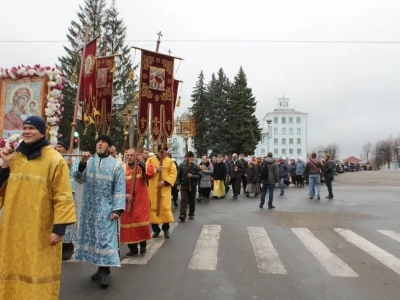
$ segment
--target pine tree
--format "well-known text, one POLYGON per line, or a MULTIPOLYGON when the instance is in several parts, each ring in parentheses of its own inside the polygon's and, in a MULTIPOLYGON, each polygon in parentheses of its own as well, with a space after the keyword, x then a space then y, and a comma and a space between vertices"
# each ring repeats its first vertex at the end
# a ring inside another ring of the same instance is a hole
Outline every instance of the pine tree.
MULTIPOLYGON (((66 55, 59 58, 61 70, 66 75, 66 80, 63 91, 64 97, 64 107, 63 118, 60 125, 60 132, 65 138, 69 138, 71 131, 71 125, 73 117, 75 99, 76 97, 76 82, 71 81, 73 73, 79 75, 80 61, 80 56, 79 51, 83 46, 85 38, 86 28, 87 24, 90 24, 89 41, 102 33, 102 25, 104 22, 105 16, 106 0, 85 0, 84 7, 79 6, 78 21, 71 21, 67 36, 70 46, 64 46, 64 50, 66 51, 66 55)), ((83 134, 84 128, 83 121, 78 123, 78 130, 80 137, 80 150, 89 151, 93 152, 93 148, 95 130, 92 130, 95 125, 90 125, 85 136, 83 134)))
POLYGON ((220 154, 223 155, 228 154, 229 139, 228 132, 226 125, 227 101, 227 97, 230 85, 229 80, 226 76, 222 68, 218 70, 217 79, 213 73, 212 78, 207 87, 207 97, 209 105, 207 108, 207 114, 210 119, 209 124, 208 146, 212 151, 212 155, 216 155, 220 154))
POLYGON ((202 70, 198 77, 198 80, 195 86, 191 95, 191 100, 193 103, 192 107, 189 108, 195 120, 196 124, 196 134, 194 138, 194 147, 197 157, 201 157, 207 154, 207 138, 209 126, 208 109, 208 103, 206 95, 206 87, 204 83, 204 75, 202 70))
POLYGON ((227 119, 226 127, 228 131, 229 140, 228 141, 229 149, 236 154, 243 153, 246 155, 251 155, 253 154, 260 139, 259 123, 255 115, 256 107, 257 103, 252 93, 252 89, 247 87, 247 78, 241 66, 238 73, 234 78, 234 82, 231 87, 229 92, 227 110, 227 119))
MULTIPOLYGON (((107 54, 118 54, 115 61, 116 63, 116 72, 114 73, 113 98, 113 113, 110 131, 110 135, 113 136, 113 141, 118 151, 121 151, 123 146, 124 134, 123 136, 124 126, 123 121, 121 117, 123 109, 130 103, 134 102, 135 93, 137 92, 137 80, 133 79, 129 79, 129 74, 132 68, 132 63, 129 46, 125 44, 126 34, 126 27, 123 21, 119 16, 119 13, 116 7, 116 1, 113 0, 110 7, 106 10, 104 23, 102 24, 104 29, 103 41, 107 41, 107 54)), ((104 51, 102 55, 106 55, 104 51)))

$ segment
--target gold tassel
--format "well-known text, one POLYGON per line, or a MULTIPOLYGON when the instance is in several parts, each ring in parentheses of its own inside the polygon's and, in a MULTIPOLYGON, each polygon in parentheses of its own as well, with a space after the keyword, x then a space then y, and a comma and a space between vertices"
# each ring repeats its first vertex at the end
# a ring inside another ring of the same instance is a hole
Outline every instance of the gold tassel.
POLYGON ((176 107, 180 107, 181 103, 181 96, 179 96, 176 104, 176 107))
POLYGON ((110 73, 115 73, 116 70, 115 63, 110 71, 110 73))
POLYGON ((135 79, 134 78, 134 70, 131 70, 129 73, 128 78, 131 80, 135 79))
POLYGON ((77 74, 75 70, 72 74, 71 78, 71 82, 74 83, 78 82, 77 81, 77 74))
POLYGON ((46 128, 46 135, 45 135, 47 139, 50 139, 50 134, 51 126, 47 125, 46 128))

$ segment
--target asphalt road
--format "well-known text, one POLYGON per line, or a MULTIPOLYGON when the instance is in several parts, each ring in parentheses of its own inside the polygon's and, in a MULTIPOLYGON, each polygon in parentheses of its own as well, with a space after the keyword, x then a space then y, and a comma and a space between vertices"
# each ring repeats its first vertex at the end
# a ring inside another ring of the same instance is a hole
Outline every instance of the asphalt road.
MULTIPOLYGON (((122 267, 112 269, 110 288, 104 290, 89 278, 97 267, 84 263, 72 262, 63 262, 60 299, 66 300, 139 299, 143 300, 180 299, 211 299, 215 300, 236 299, 336 300, 347 299, 400 299, 400 172, 366 171, 338 175, 334 182, 334 200, 326 200, 326 186, 322 187, 321 200, 309 200, 306 186, 302 189, 289 187, 282 198, 276 189, 274 203, 276 210, 258 209, 259 199, 241 197, 234 201, 230 192, 224 200, 212 200, 208 203, 197 204, 195 220, 177 224, 172 231, 170 240, 166 240, 162 237, 149 243, 148 252, 145 256, 123 261, 122 267)), ((128 251, 127 246, 122 246, 121 255, 128 251)), ((179 213, 175 208, 174 215, 176 219, 179 213)))

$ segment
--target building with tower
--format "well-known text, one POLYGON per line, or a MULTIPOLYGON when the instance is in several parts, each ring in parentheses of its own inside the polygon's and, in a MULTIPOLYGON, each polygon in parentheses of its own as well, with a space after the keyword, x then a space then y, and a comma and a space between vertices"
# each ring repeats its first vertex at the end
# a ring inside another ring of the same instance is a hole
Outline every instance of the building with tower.
POLYGON ((290 159, 300 157, 305 160, 308 153, 307 144, 307 113, 299 112, 289 106, 289 98, 281 97, 283 98, 278 98, 278 107, 271 112, 268 112, 262 120, 261 135, 260 140, 255 151, 255 155, 263 157, 267 155, 268 152, 272 152, 274 157, 287 157, 290 159))

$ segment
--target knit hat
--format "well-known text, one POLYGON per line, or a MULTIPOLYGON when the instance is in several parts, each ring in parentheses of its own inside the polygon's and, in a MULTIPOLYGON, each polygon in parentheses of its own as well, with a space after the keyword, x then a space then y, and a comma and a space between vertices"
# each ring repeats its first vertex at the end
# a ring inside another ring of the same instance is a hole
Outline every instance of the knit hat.
POLYGON ((69 146, 67 142, 63 140, 61 140, 59 139, 57 143, 57 145, 59 145, 66 149, 67 151, 69 150, 69 146))
POLYGON ((96 140, 96 145, 97 143, 97 142, 101 140, 107 142, 110 147, 113 145, 112 141, 110 137, 106 135, 99 135, 96 140))
POLYGON ((23 125, 30 125, 35 127, 40 133, 45 134, 46 134, 46 125, 45 121, 41 118, 37 116, 29 116, 23 123, 23 125))

